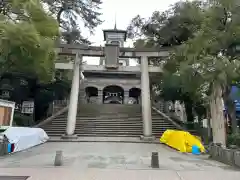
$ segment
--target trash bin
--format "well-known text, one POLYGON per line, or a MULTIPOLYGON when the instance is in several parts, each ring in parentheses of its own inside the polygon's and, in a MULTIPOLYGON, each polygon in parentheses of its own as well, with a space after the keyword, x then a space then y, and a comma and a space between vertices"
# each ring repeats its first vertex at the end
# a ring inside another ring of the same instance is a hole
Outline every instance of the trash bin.
POLYGON ((8 140, 6 136, 1 134, 0 135, 0 156, 2 156, 8 154, 8 140))

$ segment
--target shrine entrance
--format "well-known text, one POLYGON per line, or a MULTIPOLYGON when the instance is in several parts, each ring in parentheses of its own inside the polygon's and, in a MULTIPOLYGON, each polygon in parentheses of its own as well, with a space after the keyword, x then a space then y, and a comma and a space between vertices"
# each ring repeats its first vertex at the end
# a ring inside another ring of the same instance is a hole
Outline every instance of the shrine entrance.
POLYGON ((123 104, 124 100, 124 89, 119 86, 113 85, 109 86, 108 86, 103 89, 103 103, 106 104, 123 104))
POLYGON ((90 87, 86 87, 85 90, 87 103, 95 103, 97 101, 98 97, 98 89, 96 87, 88 86, 90 87))
POLYGON ((141 93, 141 89, 137 88, 131 88, 129 91, 129 99, 131 99, 131 102, 129 103, 134 104, 140 104, 141 93))

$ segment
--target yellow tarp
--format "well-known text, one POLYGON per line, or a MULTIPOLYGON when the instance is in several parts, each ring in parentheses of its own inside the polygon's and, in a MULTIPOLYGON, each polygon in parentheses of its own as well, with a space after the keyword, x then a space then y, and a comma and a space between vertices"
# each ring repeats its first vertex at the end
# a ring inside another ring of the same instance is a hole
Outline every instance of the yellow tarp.
POLYGON ((163 134, 160 139, 160 143, 161 142, 167 145, 180 151, 181 152, 192 152, 192 146, 195 145, 199 147, 201 152, 205 152, 205 149, 200 140, 196 137, 192 135, 188 132, 183 131, 171 130, 166 130, 163 134))

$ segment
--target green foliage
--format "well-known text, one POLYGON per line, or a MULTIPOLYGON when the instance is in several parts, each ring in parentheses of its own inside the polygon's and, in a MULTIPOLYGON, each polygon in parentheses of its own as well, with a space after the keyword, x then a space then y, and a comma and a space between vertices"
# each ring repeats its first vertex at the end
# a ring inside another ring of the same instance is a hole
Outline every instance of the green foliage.
POLYGON ((162 13, 158 12, 154 12, 152 16, 148 19, 144 19, 139 16, 135 17, 129 27, 129 34, 135 38, 139 38, 134 45, 138 46, 145 46, 149 47, 158 46, 172 46, 179 45, 169 59, 164 62, 164 75, 163 79, 159 80, 159 87, 164 87, 170 93, 169 89, 176 89, 176 92, 180 92, 179 87, 183 93, 187 93, 194 96, 194 98, 198 97, 202 98, 207 95, 210 85, 214 81, 219 83, 223 86, 229 84, 232 80, 239 79, 239 67, 240 65, 238 59, 232 53, 229 57, 230 48, 239 41, 240 15, 239 6, 236 5, 237 0, 212 0, 204 3, 202 1, 182 2, 178 2, 170 9, 162 13), (217 55, 221 52, 221 56, 217 55))
POLYGON ((102 2, 101 0, 2 0, 0 3, 0 13, 7 17, 9 19, 14 21, 19 20, 27 20, 29 17, 24 14, 25 11, 23 9, 28 9, 30 13, 36 14, 37 17, 34 17, 34 21, 38 21, 37 26, 47 33, 49 29, 52 30, 51 26, 57 24, 54 22, 53 24, 49 23, 45 23, 43 17, 39 18, 40 13, 42 17, 41 11, 38 13, 38 10, 29 5, 30 3, 35 5, 35 7, 43 6, 45 11, 46 12, 54 17, 55 17, 62 32, 61 35, 61 40, 68 43, 91 43, 81 34, 82 30, 82 25, 89 30, 92 34, 95 27, 102 23, 99 17, 100 17, 101 13, 99 12, 100 6, 102 2), (44 22, 42 27, 39 21, 44 22), (19 9, 19 4, 22 9, 19 9), (83 22, 80 24, 79 22, 83 22))
MULTIPOLYGON (((139 47, 146 46, 144 47, 163 46, 174 46, 182 44, 192 37, 199 29, 204 18, 205 6, 206 6, 202 1, 184 2, 181 1, 172 6, 172 7, 163 13, 159 12, 154 12, 149 19, 144 19, 137 15, 132 21, 128 28, 129 35, 137 39, 135 43, 135 47, 139 47)), ((193 81, 192 76, 186 75, 184 79, 182 73, 180 78, 180 75, 178 71, 180 65, 180 61, 179 55, 174 57, 174 53, 171 58, 166 60, 158 59, 152 60, 154 65, 164 64, 164 72, 163 77, 157 77, 157 79, 152 81, 158 82, 158 86, 161 92, 165 99, 176 98, 175 100, 182 100, 186 93, 193 96, 198 88, 198 84, 192 84, 199 81, 193 81)), ((177 48, 176 50, 182 51, 177 48)))
POLYGON ((36 91, 34 100, 35 102, 35 120, 38 121, 43 119, 47 117, 47 115, 46 114, 50 103, 54 100, 62 100, 69 96, 71 84, 68 82, 59 80, 54 82, 46 84, 42 84, 36 91))
POLYGON ((201 25, 201 27, 195 35, 185 43, 178 48, 175 55, 172 56, 174 62, 175 60, 179 66, 178 70, 184 80, 188 80, 189 76, 192 82, 198 82, 195 87, 200 87, 206 82, 210 84, 216 82, 224 86, 230 83, 239 76, 239 69, 240 65, 239 60, 233 57, 227 56, 226 52, 228 48, 234 42, 240 37, 237 32, 240 27, 238 7, 233 5, 229 0, 227 4, 225 1, 219 1, 215 6, 216 1, 210 4, 209 8, 205 10, 204 16, 205 18, 201 25), (229 13, 232 17, 227 17, 229 13), (227 20, 231 18, 231 21, 227 20))
POLYGON ((16 124, 18 126, 26 127, 34 125, 33 124, 33 118, 31 116, 22 114, 20 113, 15 113, 14 116, 13 120, 14 124, 16 124))
POLYGON ((155 11, 150 18, 146 19, 143 18, 139 15, 132 19, 132 21, 128 28, 128 35, 133 38, 137 38, 137 42, 140 41, 142 45, 144 40, 144 46, 152 47, 153 46, 173 46, 181 44, 185 41, 192 37, 194 33, 198 30, 201 23, 203 19, 202 15, 204 11, 203 12, 204 3, 201 1, 187 2, 189 1, 180 1, 174 5, 169 9, 163 12, 155 11))
POLYGON ((80 26, 79 22, 82 21, 84 25, 90 33, 93 33, 94 28, 103 22, 99 18, 101 14, 99 11, 101 3, 103 2, 100 0, 41 0, 44 4, 48 6, 48 10, 56 17, 60 27, 61 27, 63 40, 68 43, 90 43, 87 39, 83 37, 81 33, 82 29, 78 26, 80 26))
MULTIPOLYGON (((240 8, 238 4, 238 0, 210 0, 205 2, 201 1, 181 2, 177 3, 170 9, 162 13, 158 12, 154 12, 152 16, 148 19, 144 19, 137 15, 128 28, 130 37, 136 38, 135 47, 151 47, 168 46, 173 47, 174 50, 169 59, 165 60, 157 59, 151 62, 156 65, 163 64, 164 68, 164 72, 162 77, 158 76, 153 81, 163 97, 168 100, 180 100, 189 102, 193 101, 193 106, 196 111, 204 112, 202 108, 204 104, 208 103, 208 97, 213 89, 213 84, 221 87, 225 103, 229 100, 229 95, 231 87, 233 81, 238 81, 240 67, 239 54, 234 46, 239 44, 240 40, 240 8)), ((229 113, 232 114, 231 120, 235 118, 234 113, 229 113)), ((233 112, 236 110, 232 109, 233 112)))
MULTIPOLYGON (((236 121, 235 108, 229 108, 234 103, 229 103, 231 100, 229 95, 233 79, 234 80, 239 79, 239 72, 240 66, 239 55, 232 49, 239 41, 240 36, 239 32, 240 24, 240 18, 239 7, 234 0, 226 1, 228 0, 216 0, 214 1, 209 1, 208 6, 204 7, 204 11, 203 15, 204 19, 201 23, 199 30, 195 31, 194 36, 190 38, 179 46, 165 65, 165 69, 173 73, 177 73, 182 80, 183 86, 185 92, 197 92, 198 96, 205 97, 206 102, 208 102, 206 97, 214 92, 217 92, 215 86, 220 87, 221 94, 218 94, 219 98, 223 97, 225 103, 228 107, 228 114, 232 124, 233 131, 236 132, 236 121)), ((213 119, 214 114, 211 114, 213 119)))
POLYGON ((0 64, 0 73, 11 72, 15 71, 20 72, 33 73, 38 75, 42 81, 46 81, 50 80, 52 76, 54 55, 54 39, 56 39, 59 34, 58 26, 57 21, 54 20, 50 15, 46 14, 43 8, 38 0, 10 0, 9 3, 14 11, 17 12, 17 18, 11 20, 7 17, 2 16, 0 23, 0 57, 1 55, 0 64))
POLYGON ((240 134, 236 133, 237 134, 231 134, 227 136, 227 144, 230 145, 235 145, 239 147, 240 147, 240 134))

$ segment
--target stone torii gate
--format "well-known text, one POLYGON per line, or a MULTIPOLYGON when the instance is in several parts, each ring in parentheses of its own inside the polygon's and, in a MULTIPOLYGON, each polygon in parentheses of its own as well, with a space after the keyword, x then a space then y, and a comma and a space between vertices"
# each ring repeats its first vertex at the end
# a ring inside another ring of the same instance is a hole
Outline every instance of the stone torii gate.
POLYGON ((149 76, 149 72, 162 72, 162 68, 160 67, 149 66, 148 61, 148 57, 165 57, 169 56, 169 49, 163 48, 156 49, 144 48, 120 48, 119 45, 110 44, 106 44, 105 47, 98 47, 92 46, 78 45, 60 44, 56 50, 59 55, 75 56, 74 63, 70 64, 69 63, 61 64, 55 63, 55 67, 62 66, 62 69, 69 69, 73 69, 73 74, 69 105, 68 117, 67 122, 66 133, 62 138, 78 138, 74 134, 76 122, 77 111, 79 91, 80 82, 83 77, 82 72, 86 69, 91 70, 96 70, 96 66, 92 65, 83 65, 82 60, 83 56, 100 57, 106 57, 106 62, 104 67, 98 67, 98 69, 113 71, 132 71, 141 72, 141 90, 142 106, 143 128, 143 134, 142 138, 148 140, 153 139, 152 134, 152 126, 151 103, 150 97, 149 76), (121 69, 118 62, 118 58, 139 58, 141 64, 139 68, 128 66, 121 69), (70 65, 70 67, 66 68, 66 67, 70 65))

